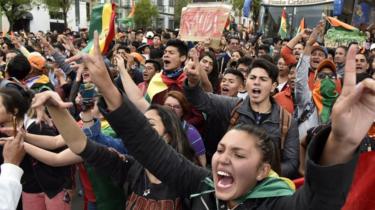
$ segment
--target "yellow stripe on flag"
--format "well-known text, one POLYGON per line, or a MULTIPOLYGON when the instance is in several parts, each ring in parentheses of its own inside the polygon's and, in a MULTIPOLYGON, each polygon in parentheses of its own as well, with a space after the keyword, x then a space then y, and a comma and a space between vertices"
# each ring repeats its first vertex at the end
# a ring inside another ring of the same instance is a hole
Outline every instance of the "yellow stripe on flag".
MULTIPOLYGON (((102 52, 104 48, 106 43, 106 39, 110 29, 111 20, 112 12, 112 4, 110 3, 106 3, 105 5, 104 3, 102 14, 102 30, 99 34, 99 41, 100 51, 102 52)), ((89 54, 93 55, 93 48, 91 48, 89 54)))
POLYGON ((163 82, 161 76, 162 72, 155 74, 150 83, 147 89, 147 94, 150 100, 151 102, 153 98, 156 94, 157 94, 167 89, 168 89, 167 85, 163 82))

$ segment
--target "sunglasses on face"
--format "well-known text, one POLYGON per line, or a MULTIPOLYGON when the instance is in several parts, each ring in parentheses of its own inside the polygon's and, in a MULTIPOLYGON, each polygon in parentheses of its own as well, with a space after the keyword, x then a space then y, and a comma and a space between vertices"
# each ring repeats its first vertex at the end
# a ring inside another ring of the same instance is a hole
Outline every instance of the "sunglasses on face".
POLYGON ((319 72, 317 76, 318 79, 322 80, 328 78, 328 79, 332 79, 332 80, 336 79, 336 75, 332 74, 334 73, 319 72))

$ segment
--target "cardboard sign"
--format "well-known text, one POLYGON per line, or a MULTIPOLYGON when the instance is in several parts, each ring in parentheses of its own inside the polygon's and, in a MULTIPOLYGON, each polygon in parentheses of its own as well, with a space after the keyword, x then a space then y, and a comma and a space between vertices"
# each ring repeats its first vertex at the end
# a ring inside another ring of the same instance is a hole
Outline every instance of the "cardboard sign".
POLYGON ((200 3, 201 4, 190 4, 182 9, 180 25, 180 36, 182 40, 189 41, 203 41, 209 38, 215 40, 219 40, 221 37, 229 15, 232 8, 232 5, 225 4, 221 3, 208 3, 204 4, 200 3))

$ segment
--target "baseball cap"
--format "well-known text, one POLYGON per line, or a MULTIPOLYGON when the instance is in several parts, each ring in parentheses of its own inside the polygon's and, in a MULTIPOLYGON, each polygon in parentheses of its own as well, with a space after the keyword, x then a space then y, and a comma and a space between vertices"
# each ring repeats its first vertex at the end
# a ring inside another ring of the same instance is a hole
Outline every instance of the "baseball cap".
POLYGON ((33 52, 28 56, 28 60, 31 66, 39 70, 41 70, 45 67, 46 63, 46 59, 39 53, 37 52, 33 52))
POLYGON ((321 62, 320 62, 317 68, 317 72, 320 72, 322 69, 327 68, 331 69, 334 74, 336 71, 336 67, 334 63, 330 60, 329 59, 325 59, 321 62))

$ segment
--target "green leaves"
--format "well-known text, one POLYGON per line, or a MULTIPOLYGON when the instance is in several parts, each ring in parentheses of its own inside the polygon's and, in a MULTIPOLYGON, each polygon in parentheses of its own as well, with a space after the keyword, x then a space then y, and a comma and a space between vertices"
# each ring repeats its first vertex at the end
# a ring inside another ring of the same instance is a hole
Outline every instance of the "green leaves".
POLYGON ((31 9, 31 4, 33 0, 13 0, 5 1, 1 0, 0 3, 0 13, 4 14, 8 18, 10 25, 12 31, 13 23, 23 17, 21 16, 31 9))
POLYGON ((134 17, 134 21, 137 27, 142 28, 144 28, 150 26, 152 22, 152 18, 157 17, 158 17, 159 13, 157 8, 156 6, 152 4, 150 0, 140 0, 136 5, 134 17))

